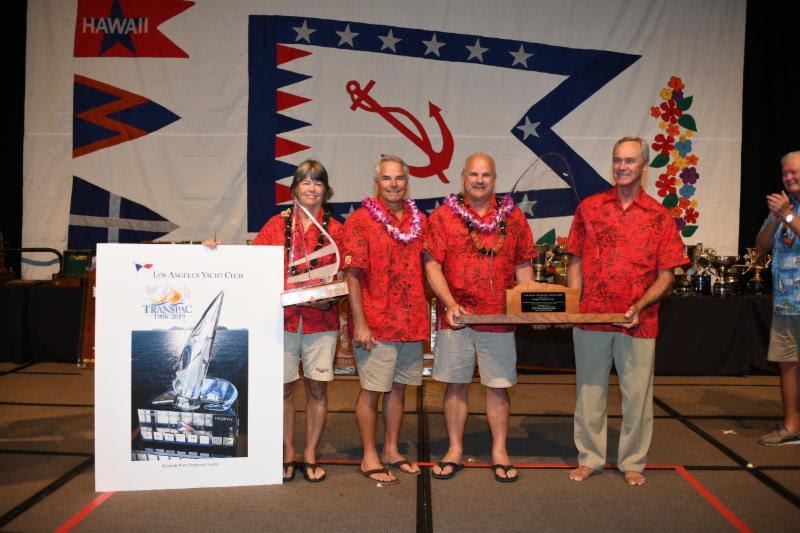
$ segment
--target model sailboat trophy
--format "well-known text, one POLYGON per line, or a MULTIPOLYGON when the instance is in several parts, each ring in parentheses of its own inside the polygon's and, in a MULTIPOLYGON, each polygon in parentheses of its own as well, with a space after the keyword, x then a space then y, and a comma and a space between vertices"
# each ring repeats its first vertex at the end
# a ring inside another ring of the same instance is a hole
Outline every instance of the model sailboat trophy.
POLYGON ((296 227, 299 223, 298 209, 303 211, 310 220, 319 230, 324 238, 328 243, 309 253, 305 251, 301 257, 295 258, 294 245, 289 248, 287 286, 296 288, 289 289, 281 294, 281 303, 284 307, 294 305, 330 299, 348 295, 347 284, 339 278, 340 255, 338 247, 331 236, 309 211, 296 200, 292 212, 291 231, 293 235, 296 227), (335 262, 327 265, 314 267, 315 260, 335 254, 335 262), (309 266, 303 272, 295 274, 296 269, 305 265, 309 266))

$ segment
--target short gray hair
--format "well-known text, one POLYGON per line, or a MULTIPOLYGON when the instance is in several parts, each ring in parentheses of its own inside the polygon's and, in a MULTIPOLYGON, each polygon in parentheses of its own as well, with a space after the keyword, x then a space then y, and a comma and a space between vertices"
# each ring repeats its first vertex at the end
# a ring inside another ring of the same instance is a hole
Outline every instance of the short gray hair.
POLYGON ((637 142, 640 146, 640 150, 643 161, 645 165, 649 164, 650 159, 649 152, 649 146, 647 142, 640 137, 634 136, 625 136, 616 141, 612 149, 612 154, 614 153, 619 145, 625 142, 637 142))
POLYGON ((788 160, 793 159, 800 159, 800 151, 793 151, 787 153, 781 158, 780 163, 782 167, 785 165, 788 160))
POLYGON ((392 154, 382 154, 379 160, 376 164, 374 168, 374 175, 373 179, 377 182, 381 176, 381 165, 386 162, 394 162, 400 164, 402 168, 403 174, 407 179, 409 175, 409 170, 408 166, 403 159, 396 155, 392 154))

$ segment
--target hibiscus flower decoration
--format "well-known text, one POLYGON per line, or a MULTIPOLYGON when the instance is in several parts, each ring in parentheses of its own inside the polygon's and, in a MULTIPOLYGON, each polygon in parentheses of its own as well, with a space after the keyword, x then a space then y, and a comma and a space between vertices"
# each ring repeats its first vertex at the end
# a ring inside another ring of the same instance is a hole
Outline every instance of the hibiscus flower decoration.
POLYGON ((679 169, 683 169, 687 167, 688 163, 686 159, 682 157, 678 156, 674 158, 674 162, 675 166, 679 169))
POLYGON ((677 76, 671 76, 669 81, 667 85, 675 91, 682 91, 686 87, 683 83, 681 78, 677 76))
POLYGON ((696 168, 692 167, 688 167, 683 169, 680 174, 681 181, 686 184, 695 184, 699 178, 699 174, 696 168))
POLYGON ((680 108, 678 108, 674 100, 670 100, 661 103, 659 107, 662 110, 661 117, 664 121, 673 124, 677 122, 679 117, 683 114, 680 108))
POLYGON ((686 227, 686 223, 683 218, 679 217, 674 217, 675 223, 679 231, 681 231, 686 227))
POLYGON ((669 194, 675 194, 676 190, 675 185, 676 179, 666 174, 661 174, 656 182, 656 186, 658 190, 658 196, 665 197, 669 194))
MULTIPOLYGON (((666 133, 670 136, 675 137, 677 137, 680 132, 680 127, 676 124, 669 124, 666 129, 666 133)), ((651 108, 654 109, 658 109, 656 108, 651 108)), ((651 109, 651 113, 652 115, 652 111, 651 109)), ((659 115, 655 115, 660 116, 660 112, 659 115)))
POLYGON ((696 190, 694 186, 690 184, 684 184, 679 191, 680 195, 686 198, 690 198, 694 195, 696 190))
POLYGON ((557 246, 559 246, 566 247, 568 239, 566 236, 559 236, 556 238, 556 242, 557 246))
POLYGON ((671 213, 674 217, 678 217, 682 216, 683 212, 683 210, 680 206, 676 206, 671 208, 671 213))
POLYGON ((667 166, 667 174, 671 176, 675 176, 677 175, 679 170, 680 170, 677 166, 671 163, 667 166))
POLYGON ((685 210, 684 218, 687 223, 696 223, 698 219, 699 215, 699 212, 698 212, 691 207, 690 207, 685 210))
POLYGON ((652 148, 656 151, 661 153, 667 156, 669 153, 675 146, 673 137, 666 137, 662 134, 658 134, 655 138, 655 142, 652 144, 652 148))
POLYGON ((697 156, 693 154, 688 156, 687 155, 686 159, 690 166, 695 166, 698 164, 699 160, 698 156, 697 156))
POLYGON ((662 99, 666 101, 671 99, 672 97, 672 90, 665 88, 661 90, 660 95, 662 99))
POLYGON ((658 106, 652 106, 650 112, 651 116, 655 118, 657 118, 660 116, 661 112, 658 106))
POLYGON ((682 197, 679 200, 678 204, 681 208, 685 209, 691 206, 691 202, 687 199, 682 197))

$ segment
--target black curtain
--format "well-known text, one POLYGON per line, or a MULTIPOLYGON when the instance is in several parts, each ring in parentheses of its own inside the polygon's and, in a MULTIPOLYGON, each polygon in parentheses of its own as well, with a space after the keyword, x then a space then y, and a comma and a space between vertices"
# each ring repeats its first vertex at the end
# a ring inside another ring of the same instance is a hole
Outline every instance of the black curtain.
MULTIPOLYGON (((741 251, 752 244, 759 227, 767 213, 764 196, 781 188, 779 161, 782 154, 800 148, 800 43, 798 24, 800 7, 784 7, 782 2, 761 2, 749 1, 747 5, 747 21, 745 46, 742 151, 739 246, 741 251)), ((16 0, 5 5, 8 37, 7 46, 8 78, 17 81, 6 85, 12 91, 6 107, 6 141, 3 145, 6 175, 0 181, 0 230, 6 237, 9 247, 18 247, 21 243, 22 201, 22 160, 24 116, 26 1, 16 0)), ((5 262, 19 272, 19 254, 9 254, 5 262)))
MULTIPOLYGON (((0 180, 0 231, 5 237, 7 247, 18 248, 21 244, 22 210, 22 168, 24 116, 25 63, 26 18, 27 2, 20 0, 4 3, 5 31, 7 36, 5 53, 7 81, 6 90, 10 91, 4 111, 6 133, 2 144, 3 158, 6 169, 0 180)), ((20 273, 20 254, 12 253, 5 257, 5 265, 20 273)))
POLYGON ((798 17, 800 10, 799 6, 778 7, 784 3, 748 1, 747 9, 744 76, 740 215, 739 244, 740 252, 754 245, 755 237, 768 212, 764 196, 782 189, 779 160, 786 152, 800 150, 800 56, 798 17))

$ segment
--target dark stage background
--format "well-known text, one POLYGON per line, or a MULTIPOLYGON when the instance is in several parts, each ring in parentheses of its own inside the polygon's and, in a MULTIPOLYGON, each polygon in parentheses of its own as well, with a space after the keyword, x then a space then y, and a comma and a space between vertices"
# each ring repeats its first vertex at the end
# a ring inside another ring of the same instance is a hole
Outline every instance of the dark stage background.
MULTIPOLYGON (((778 7, 783 3, 749 1, 747 7, 747 22, 745 48, 741 180, 739 247, 741 251, 752 244, 759 227, 767 213, 764 196, 781 188, 779 157, 787 151, 800 150, 800 70, 796 64, 800 55, 797 24, 800 7, 778 7)), ((6 169, 0 183, 0 230, 6 237, 8 247, 19 247, 21 243, 22 209, 22 166, 24 115, 26 2, 21 0, 4 3, 7 23, 6 56, 8 104, 5 109, 6 131, 3 153, 6 169)), ((19 272, 19 254, 9 254, 5 263, 19 272)), ((720 0, 720 7, 724 8, 725 0, 720 0)))

